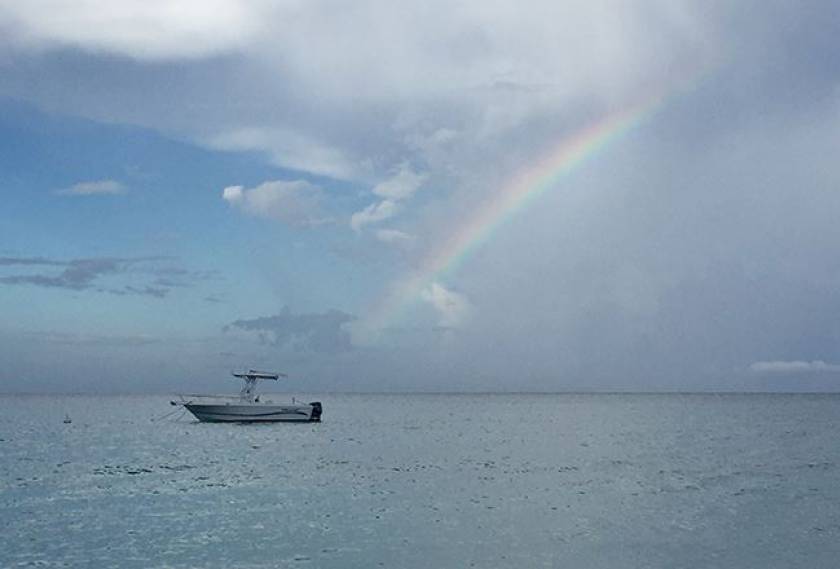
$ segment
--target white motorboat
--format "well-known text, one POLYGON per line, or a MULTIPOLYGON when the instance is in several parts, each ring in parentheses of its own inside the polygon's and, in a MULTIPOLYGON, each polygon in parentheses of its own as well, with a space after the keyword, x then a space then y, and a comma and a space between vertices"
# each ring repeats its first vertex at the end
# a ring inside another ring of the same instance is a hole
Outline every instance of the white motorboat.
POLYGON ((182 406, 192 413, 199 421, 208 422, 320 422, 322 413, 322 407, 320 402, 300 404, 293 400, 291 404, 281 404, 265 399, 256 393, 257 383, 264 380, 276 380, 285 374, 273 373, 250 370, 246 372, 232 372, 233 376, 244 380, 245 384, 238 396, 200 395, 192 394, 180 395, 178 400, 171 401, 171 405, 182 406))

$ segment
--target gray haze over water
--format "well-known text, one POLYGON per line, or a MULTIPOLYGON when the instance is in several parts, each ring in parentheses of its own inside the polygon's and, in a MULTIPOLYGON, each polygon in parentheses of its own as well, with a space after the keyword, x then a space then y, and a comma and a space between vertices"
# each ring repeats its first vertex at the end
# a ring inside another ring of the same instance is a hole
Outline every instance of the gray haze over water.
POLYGON ((151 421, 171 409, 163 397, 9 396, 0 398, 0 566, 165 568, 224 568, 313 567, 336 568, 406 567, 771 568, 834 568, 840 551, 840 447, 837 443, 840 397, 833 395, 317 395, 325 404, 325 423, 253 426, 202 424, 188 419, 151 421), (74 423, 62 424, 66 412, 74 423))

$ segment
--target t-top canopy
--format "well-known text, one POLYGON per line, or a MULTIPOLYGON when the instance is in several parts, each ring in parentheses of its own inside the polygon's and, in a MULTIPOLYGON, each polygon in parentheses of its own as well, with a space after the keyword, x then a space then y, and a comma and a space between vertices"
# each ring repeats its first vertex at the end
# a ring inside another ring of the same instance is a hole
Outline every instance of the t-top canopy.
POLYGON ((276 380, 280 377, 286 377, 286 374, 281 373, 277 373, 265 372, 254 370, 249 370, 246 372, 232 372, 233 376, 238 378, 255 380, 260 379, 266 380, 267 379, 276 380))

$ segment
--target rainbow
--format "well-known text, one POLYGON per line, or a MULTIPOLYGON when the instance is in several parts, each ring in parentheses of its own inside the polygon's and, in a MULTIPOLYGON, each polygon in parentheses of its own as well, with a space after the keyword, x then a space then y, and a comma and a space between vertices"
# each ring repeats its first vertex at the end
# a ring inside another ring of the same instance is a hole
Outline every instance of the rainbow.
POLYGON ((487 199, 469 219, 447 238, 429 252, 414 271, 395 284, 390 292, 371 314, 367 324, 371 330, 381 330, 414 300, 418 299, 429 286, 457 270, 470 255, 488 241, 502 225, 547 192, 558 187, 563 178, 620 137, 646 120, 665 101, 667 92, 645 99, 631 106, 605 116, 566 137, 527 168, 519 172, 487 199))

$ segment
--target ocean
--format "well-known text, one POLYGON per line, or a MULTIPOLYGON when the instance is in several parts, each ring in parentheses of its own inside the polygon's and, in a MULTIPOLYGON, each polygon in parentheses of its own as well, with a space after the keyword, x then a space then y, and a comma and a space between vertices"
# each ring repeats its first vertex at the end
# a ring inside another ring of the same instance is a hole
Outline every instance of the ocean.
POLYGON ((243 568, 459 568, 463 567, 654 568, 835 568, 840 566, 840 395, 702 394, 546 394, 374 395, 323 394, 309 397, 324 402, 324 423, 314 424, 229 425, 196 423, 190 415, 153 420, 172 410, 163 396, 0 396, 0 567, 243 568))

